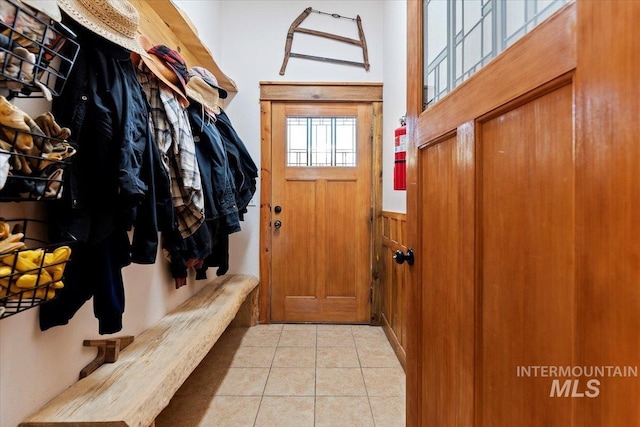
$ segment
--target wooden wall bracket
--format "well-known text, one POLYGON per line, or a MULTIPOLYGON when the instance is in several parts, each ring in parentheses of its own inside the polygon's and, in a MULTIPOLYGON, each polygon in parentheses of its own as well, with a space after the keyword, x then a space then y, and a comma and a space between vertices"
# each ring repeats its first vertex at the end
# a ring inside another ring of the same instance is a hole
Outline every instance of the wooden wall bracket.
POLYGON ((98 351, 96 358, 82 369, 79 376, 80 379, 87 377, 104 363, 113 363, 117 361, 120 351, 124 349, 135 340, 133 336, 124 336, 116 338, 100 340, 83 340, 83 346, 88 347, 97 347, 98 351))
POLYGON ((361 66, 368 71, 370 67, 366 41, 359 14, 356 18, 346 18, 336 14, 330 14, 318 11, 308 7, 294 20, 289 29, 285 46, 285 54, 279 74, 283 76, 290 57, 314 60, 356 66, 361 66), (350 61, 341 59, 337 59, 297 53, 292 53, 291 48, 294 34, 296 32, 325 38, 350 44, 361 47, 363 51, 363 62, 350 61), (359 40, 345 37, 325 32, 300 27, 301 23, 308 17, 311 12, 315 12, 321 14, 329 15, 335 18, 343 18, 352 20, 356 22, 358 28, 359 40))

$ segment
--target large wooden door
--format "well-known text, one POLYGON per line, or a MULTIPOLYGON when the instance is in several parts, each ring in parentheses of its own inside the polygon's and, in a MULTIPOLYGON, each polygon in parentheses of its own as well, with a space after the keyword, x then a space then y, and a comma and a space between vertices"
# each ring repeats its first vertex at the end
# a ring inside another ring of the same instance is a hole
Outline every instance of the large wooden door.
POLYGON ((357 323, 369 322, 371 313, 369 296, 371 283, 372 183, 372 106, 365 103, 272 103, 272 111, 271 274, 271 320, 275 322, 312 322, 357 323))
MULTIPOLYGON (((639 82, 640 56, 640 35, 636 25, 640 17, 640 1, 579 1, 563 8, 437 103, 422 112, 421 64, 409 62, 409 105, 408 238, 416 256, 408 304, 407 381, 407 426, 640 426, 640 382, 637 377, 640 360, 640 233, 636 217, 640 205, 639 82), (602 367, 620 367, 619 375, 602 367)), ((409 40, 422 37, 421 2, 409 2, 409 40)), ((413 41, 407 55, 421 62, 421 44, 413 41)))

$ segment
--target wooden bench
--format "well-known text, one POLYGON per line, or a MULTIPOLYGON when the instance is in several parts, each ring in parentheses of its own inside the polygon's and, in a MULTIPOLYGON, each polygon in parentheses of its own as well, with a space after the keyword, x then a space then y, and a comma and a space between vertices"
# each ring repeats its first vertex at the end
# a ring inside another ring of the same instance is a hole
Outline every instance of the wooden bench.
POLYGON ((253 326, 257 323, 258 280, 252 275, 225 275, 215 279, 196 294, 137 337, 121 352, 116 363, 105 364, 64 391, 22 422, 19 427, 46 426, 129 426, 144 427, 154 425, 154 420, 167 405, 175 393, 210 350, 228 326, 253 326))

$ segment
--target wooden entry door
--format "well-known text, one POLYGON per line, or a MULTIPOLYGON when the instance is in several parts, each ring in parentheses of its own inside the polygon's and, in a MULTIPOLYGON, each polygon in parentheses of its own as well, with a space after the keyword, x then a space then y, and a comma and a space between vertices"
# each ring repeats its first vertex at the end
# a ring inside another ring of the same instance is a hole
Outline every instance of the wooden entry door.
MULTIPOLYGON (((638 137, 640 56, 628 54, 640 48, 637 24, 640 14, 639 2, 579 0, 563 8, 442 99, 422 112, 421 63, 410 63, 409 116, 410 155, 408 177, 408 244, 414 248, 416 261, 411 270, 407 356, 407 426, 607 426, 640 425, 640 382, 636 376, 640 360, 640 295, 639 278, 640 228, 637 224, 640 151, 638 137), (586 374, 604 366, 633 369, 626 375, 586 374)), ((421 38, 420 2, 409 2, 409 40, 421 38)), ((407 56, 421 61, 421 45, 416 41, 407 56)))
POLYGON ((271 273, 271 320, 275 322, 309 322, 362 323, 370 321, 371 252, 372 232, 372 132, 372 106, 365 103, 272 103, 271 273))

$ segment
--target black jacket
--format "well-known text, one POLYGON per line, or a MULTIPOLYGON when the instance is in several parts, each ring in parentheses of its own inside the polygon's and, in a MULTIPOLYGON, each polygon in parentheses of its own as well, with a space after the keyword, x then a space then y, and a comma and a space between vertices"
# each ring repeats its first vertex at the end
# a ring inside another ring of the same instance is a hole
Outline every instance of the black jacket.
POLYGON ((48 216, 52 241, 67 241, 69 234, 78 241, 77 250, 82 250, 67 265, 71 274, 65 281, 65 286, 54 300, 40 312, 41 329, 66 323, 87 299, 93 296, 96 317, 101 321, 100 333, 114 333, 121 327, 118 319, 124 309, 124 295, 120 269, 131 262, 154 263, 157 254, 159 224, 172 224, 171 218, 163 217, 171 205, 168 176, 156 175, 164 170, 153 163, 159 156, 149 128, 147 100, 140 86, 130 59, 130 52, 69 21, 67 25, 77 34, 80 50, 62 93, 52 102, 52 112, 59 124, 71 128, 71 139, 77 143, 77 153, 65 173, 63 197, 49 204, 48 216), (91 263, 93 270, 78 264, 94 257, 105 258, 102 263, 91 263), (134 226, 133 246, 129 244, 127 232, 134 226))
MULTIPOLYGON (((70 23, 80 42, 81 48, 63 92, 52 102, 52 111, 59 125, 71 128, 71 138, 78 145, 78 151, 65 175, 65 185, 62 200, 51 205, 50 222, 77 239, 91 243, 99 242, 115 231, 130 230, 137 218, 145 226, 136 228, 137 241, 149 248, 144 252, 152 252, 154 258, 157 247, 157 230, 171 222, 171 200, 168 175, 159 163, 159 155, 149 130, 148 105, 130 60, 130 52, 78 26, 70 23), (143 215, 137 215, 141 205, 145 205, 143 215)), ((155 260, 148 257, 140 262, 149 263, 155 260)))

